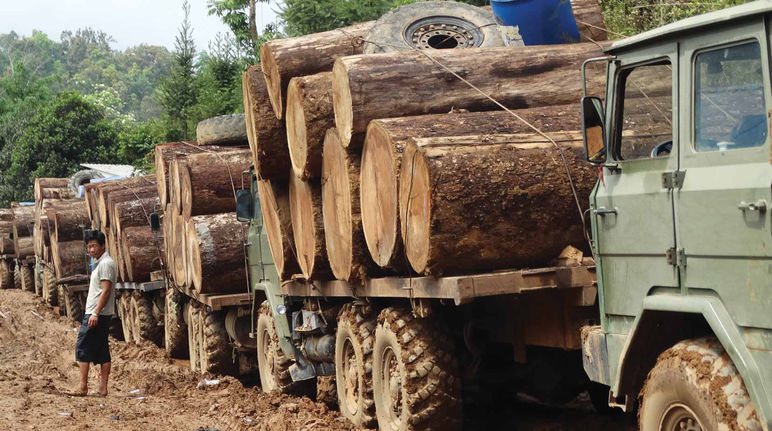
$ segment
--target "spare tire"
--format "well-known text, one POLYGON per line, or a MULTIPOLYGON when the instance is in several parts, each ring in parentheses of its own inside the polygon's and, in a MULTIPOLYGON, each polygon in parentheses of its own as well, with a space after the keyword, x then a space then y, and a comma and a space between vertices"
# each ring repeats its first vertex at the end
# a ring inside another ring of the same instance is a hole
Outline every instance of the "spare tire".
POLYGON ((73 196, 77 196, 79 188, 79 186, 89 183, 93 179, 103 178, 103 175, 99 171, 93 170, 82 170, 77 172, 70 177, 69 189, 73 196))
POLYGON ((226 115, 209 118, 198 123, 196 130, 197 141, 199 145, 233 145, 244 144, 248 143, 245 118, 245 114, 235 114, 233 115, 226 115))
POLYGON ((476 47, 496 47, 505 46, 496 24, 492 11, 466 4, 449 1, 427 1, 405 5, 388 12, 379 18, 366 36, 363 51, 366 55, 415 49, 452 49, 476 47))

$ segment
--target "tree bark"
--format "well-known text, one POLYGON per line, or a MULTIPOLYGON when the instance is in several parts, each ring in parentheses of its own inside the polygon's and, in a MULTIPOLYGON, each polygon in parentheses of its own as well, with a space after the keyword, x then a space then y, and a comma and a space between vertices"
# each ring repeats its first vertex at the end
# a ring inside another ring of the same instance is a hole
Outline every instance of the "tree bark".
MULTIPOLYGON (((446 113, 454 109, 466 109, 470 111, 489 111, 501 109, 476 90, 428 58, 424 52, 404 51, 377 55, 360 55, 336 59, 333 71, 333 95, 336 126, 344 146, 358 147, 362 144, 367 125, 371 120, 433 113, 446 113)), ((581 63, 587 58, 603 55, 601 50, 593 43, 572 44, 510 48, 477 48, 432 51, 431 56, 448 69, 511 109, 575 103, 582 97, 581 63)), ((605 76, 594 75, 588 76, 588 89, 590 93, 601 94, 605 83, 605 76)))
POLYGON ((157 270, 161 269, 159 253, 159 248, 156 244, 154 235, 149 226, 135 226, 133 227, 126 227, 121 234, 121 238, 122 254, 128 280, 134 282, 145 282, 150 281, 150 273, 157 270))
POLYGON ((240 149, 224 152, 195 154, 188 156, 186 161, 187 169, 180 171, 180 186, 182 213, 185 218, 193 216, 231 212, 236 210, 235 192, 242 184, 241 180, 242 172, 248 169, 252 163, 250 149, 240 149))
MULTIPOLYGON (((115 213, 115 209, 118 204, 129 202, 138 202, 150 198, 155 198, 158 196, 157 187, 154 185, 150 186, 144 186, 135 188, 131 190, 125 190, 113 191, 109 196, 107 201, 109 218, 109 222, 108 226, 116 230, 116 234, 120 236, 120 232, 115 227, 116 218, 115 213)), ((153 211, 153 207, 146 208, 148 215, 153 211)), ((143 218, 147 225, 147 218, 143 213, 143 218)))
POLYGON ((50 188, 59 189, 63 188, 67 188, 69 184, 69 178, 36 178, 34 182, 34 197, 36 202, 42 201, 43 197, 41 193, 43 189, 50 188))
POLYGON ((0 254, 5 255, 11 255, 15 254, 12 237, 13 229, 13 223, 12 212, 10 210, 6 210, 6 214, 10 214, 10 217, 3 217, 7 220, 0 220, 0 254))
MULTIPOLYGON (((0 222, 12 222, 13 220, 13 213, 11 209, 9 208, 2 208, 4 209, 0 209, 0 222)), ((2 226, 1 223, 0 226, 2 226)))
POLYGON ((80 204, 68 209, 54 212, 54 240, 58 242, 62 242, 79 240, 83 241, 83 230, 90 227, 90 222, 88 213, 84 201, 79 201, 80 204))
POLYGON ((96 201, 100 222, 100 227, 104 228, 110 225, 108 198, 111 193, 125 191, 129 192, 132 191, 144 190, 149 186, 156 186, 156 179, 151 176, 142 176, 100 183, 100 185, 97 189, 97 197, 96 201))
MULTIPOLYGON (((197 147, 194 142, 171 142, 173 143, 160 144, 155 146, 154 159, 155 172, 159 198, 162 206, 165 207, 169 200, 168 188, 169 164, 177 156, 185 156, 192 153, 201 151, 197 147)), ((211 149, 212 147, 206 147, 211 149)))
POLYGON ((311 178, 317 178, 321 175, 322 155, 325 138, 328 129, 334 126, 334 115, 332 101, 332 72, 323 72, 313 75, 292 78, 288 86, 286 119, 287 141, 294 174, 304 179, 311 178))
POLYGON ((32 206, 20 206, 13 208, 14 217, 13 232, 14 248, 19 258, 26 257, 34 254, 34 248, 28 251, 26 242, 23 246, 18 242, 23 238, 30 238, 30 242, 29 246, 32 246, 31 240, 32 232, 28 226, 34 221, 35 208, 32 206))
MULTIPOLYGON (((497 269, 548 265, 567 244, 587 251, 582 229, 582 223, 559 151, 543 138, 530 134, 414 139, 404 152, 400 178, 400 214, 408 214, 401 221, 401 231, 408 259, 413 269, 420 274, 437 276, 445 274, 489 271, 497 269)), ((581 133, 569 132, 558 137, 580 201, 588 196, 597 179, 593 167, 584 161, 581 133)))
POLYGON ((363 234, 360 209, 360 155, 348 153, 341 143, 335 129, 331 128, 327 132, 324 147, 322 174, 322 199, 324 230, 326 249, 331 269, 336 279, 349 281, 362 280, 376 266, 369 255, 363 234))
POLYGON ((82 240, 76 240, 74 241, 52 242, 52 250, 54 257, 54 267, 57 278, 62 278, 80 274, 87 274, 87 268, 86 249, 82 240))
POLYGON ((258 180, 258 190, 261 206, 263 221, 268 237, 271 254, 281 280, 288 280, 293 275, 301 272, 296 258, 289 199, 289 188, 287 184, 277 180, 258 180))
MULTIPOLYGON (((533 130, 524 123, 506 111, 440 114, 372 120, 368 127, 362 154, 361 169, 361 202, 362 222, 368 249, 373 259, 379 266, 402 273, 409 268, 404 253, 404 246, 399 232, 401 213, 398 209, 398 188, 403 151, 411 138, 419 138, 511 133, 527 133, 533 130)), ((565 130, 580 130, 580 114, 578 105, 560 105, 518 110, 513 111, 524 120, 547 133, 565 130)))
POLYGON ((278 179, 284 179, 291 166, 287 144, 287 135, 285 127, 285 122, 278 119, 271 106, 265 80, 259 66, 250 66, 243 76, 244 105, 248 139, 253 156, 256 173, 259 178, 267 180, 278 179))
POLYGON ((117 235, 122 235, 123 230, 129 227, 149 226, 150 223, 148 218, 151 213, 156 211, 156 208, 160 208, 160 198, 157 195, 136 200, 132 200, 116 203, 113 208, 113 217, 115 230, 117 235))
POLYGON ((375 22, 369 21, 338 29, 291 38, 271 40, 263 44, 260 49, 260 62, 267 86, 271 105, 278 119, 283 119, 286 93, 290 79, 297 76, 305 76, 331 70, 336 57, 362 54, 363 38, 375 22))
POLYGON ((582 41, 602 41, 607 40, 607 33, 604 19, 600 5, 598 0, 571 0, 571 4, 573 12, 582 41))
POLYGON ((41 200, 35 202, 38 204, 47 199, 67 199, 71 198, 71 194, 69 188, 65 187, 66 188, 44 188, 40 190, 40 194, 41 200))
POLYGON ((309 280, 324 280, 332 278, 326 248, 322 207, 321 184, 319 180, 302 180, 291 173, 289 187, 290 209, 296 253, 299 266, 304 277, 309 280))
POLYGON ((404 153, 400 179, 400 214, 408 214, 401 221, 401 234, 404 239, 407 257, 413 269, 420 274, 439 276, 445 274, 489 271, 497 269, 548 265, 567 244, 587 251, 582 229, 582 221, 566 173, 569 168, 580 201, 588 196, 597 179, 593 167, 585 162, 580 133, 565 133, 565 139, 557 139, 567 160, 564 166, 559 150, 542 138, 531 134, 417 139, 411 142, 404 153))
POLYGON ((192 217, 188 222, 187 241, 188 253, 192 254, 190 261, 192 265, 193 285, 198 292, 204 293, 246 292, 248 287, 246 281, 245 259, 243 243, 245 239, 244 227, 236 218, 235 213, 224 213, 192 217))
POLYGON ((16 258, 23 259, 34 256, 34 249, 33 238, 32 236, 18 238, 14 237, 14 247, 16 258))

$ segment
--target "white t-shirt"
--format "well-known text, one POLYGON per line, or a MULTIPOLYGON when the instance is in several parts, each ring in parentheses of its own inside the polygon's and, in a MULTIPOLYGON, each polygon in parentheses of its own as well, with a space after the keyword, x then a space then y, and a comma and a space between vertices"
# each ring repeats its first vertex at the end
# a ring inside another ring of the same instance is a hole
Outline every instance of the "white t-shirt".
POLYGON ((108 302, 101 311, 99 315, 106 316, 115 315, 115 295, 117 275, 116 267, 114 262, 107 252, 104 252, 100 258, 95 262, 93 270, 91 274, 89 287, 85 310, 85 314, 93 314, 102 292, 101 281, 110 281, 112 285, 108 302))

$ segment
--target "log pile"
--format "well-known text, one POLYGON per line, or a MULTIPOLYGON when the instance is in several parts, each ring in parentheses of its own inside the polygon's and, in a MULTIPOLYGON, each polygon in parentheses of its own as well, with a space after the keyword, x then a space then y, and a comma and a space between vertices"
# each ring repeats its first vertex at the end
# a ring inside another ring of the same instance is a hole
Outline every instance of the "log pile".
MULTIPOLYGON (((569 244, 586 250, 577 202, 569 177, 581 204, 596 181, 596 174, 582 160, 578 102, 582 95, 581 65, 584 60, 602 55, 600 44, 590 42, 565 45, 410 51, 365 55, 354 42, 374 24, 365 23, 348 28, 294 38, 270 41, 261 47, 261 67, 250 67, 243 75, 243 92, 249 142, 258 185, 263 220, 273 260, 283 281, 291 278, 356 281, 380 275, 437 275, 545 265, 569 244), (508 113, 487 96, 513 111, 508 113)), ((596 0, 573 0, 583 40, 605 41, 603 18, 596 0)), ((600 73, 587 78, 588 93, 603 94, 604 78, 600 73)))

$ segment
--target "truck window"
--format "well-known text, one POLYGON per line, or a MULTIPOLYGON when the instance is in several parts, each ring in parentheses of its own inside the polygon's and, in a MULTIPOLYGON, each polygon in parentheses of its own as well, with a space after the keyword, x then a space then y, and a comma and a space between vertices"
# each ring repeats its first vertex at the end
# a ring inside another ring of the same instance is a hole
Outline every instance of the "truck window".
POLYGON ((624 71, 621 76, 620 87, 624 89, 624 94, 620 101, 619 111, 621 116, 619 147, 619 158, 626 160, 667 156, 670 152, 672 145, 672 69, 670 61, 664 60, 656 63, 652 63, 631 68, 624 71))
POLYGON ((767 120, 759 42, 754 42, 704 51, 695 57, 695 117, 694 122, 695 150, 700 151, 723 151, 764 145, 767 137, 767 120))

